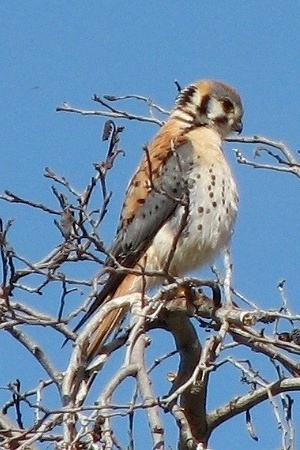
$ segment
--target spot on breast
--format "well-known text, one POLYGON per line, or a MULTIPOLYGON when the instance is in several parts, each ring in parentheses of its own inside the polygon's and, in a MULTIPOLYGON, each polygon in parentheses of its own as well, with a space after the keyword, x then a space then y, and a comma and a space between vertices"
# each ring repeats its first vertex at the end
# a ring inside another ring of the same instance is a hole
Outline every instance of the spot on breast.
POLYGON ((195 186, 196 180, 192 178, 188 179, 187 185, 189 189, 191 189, 195 186))

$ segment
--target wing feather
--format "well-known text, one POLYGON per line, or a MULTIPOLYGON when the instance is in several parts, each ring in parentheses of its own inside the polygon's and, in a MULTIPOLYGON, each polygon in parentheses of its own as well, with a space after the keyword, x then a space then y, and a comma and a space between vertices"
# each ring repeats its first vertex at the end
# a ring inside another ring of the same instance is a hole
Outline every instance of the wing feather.
MULTIPOLYGON (((124 220, 124 215, 121 219, 121 224, 109 252, 117 262, 127 268, 133 268, 138 262, 151 244, 155 236, 160 229, 172 215, 179 203, 181 203, 186 193, 188 180, 187 178, 189 161, 184 161, 180 159, 180 149, 182 145, 184 146, 188 145, 186 141, 182 139, 176 143, 179 145, 164 153, 168 155, 164 162, 155 173, 155 177, 151 181, 152 185, 149 187, 146 198, 139 199, 139 206, 131 220, 124 220)), ((113 297, 114 294, 126 276, 124 272, 117 271, 112 272, 102 290, 101 290, 88 310, 73 331, 77 331, 81 327, 103 302, 113 297)), ((136 174, 132 180, 133 184, 137 175, 143 171, 148 163, 145 158, 136 174)), ((127 203, 131 201, 130 197, 134 197, 134 191, 131 187, 127 192, 127 203)), ((105 265, 113 267, 113 258, 108 258, 105 265)), ((122 210, 126 209, 126 204, 122 210)))

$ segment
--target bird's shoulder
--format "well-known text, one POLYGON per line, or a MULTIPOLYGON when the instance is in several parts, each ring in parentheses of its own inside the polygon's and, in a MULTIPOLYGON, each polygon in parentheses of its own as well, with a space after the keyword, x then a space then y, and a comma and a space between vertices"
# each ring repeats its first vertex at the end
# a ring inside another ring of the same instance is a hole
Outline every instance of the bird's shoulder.
POLYGON ((144 149, 144 155, 141 162, 129 183, 126 193, 119 224, 119 229, 126 227, 133 219, 140 208, 144 205, 149 194, 152 191, 153 185, 162 175, 165 167, 168 161, 181 146, 189 142, 188 134, 174 123, 170 121, 163 126, 154 138, 144 149))

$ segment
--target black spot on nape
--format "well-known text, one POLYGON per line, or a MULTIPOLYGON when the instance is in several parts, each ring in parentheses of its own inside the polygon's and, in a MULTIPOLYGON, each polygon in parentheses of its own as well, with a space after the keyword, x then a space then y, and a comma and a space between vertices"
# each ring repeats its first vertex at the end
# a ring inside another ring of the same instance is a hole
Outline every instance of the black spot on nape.
POLYGON ((191 127, 194 120, 194 116, 189 112, 184 109, 177 106, 176 109, 176 110, 180 110, 184 112, 184 113, 189 115, 190 117, 190 119, 187 119, 178 114, 173 114, 173 118, 187 124, 191 127))
POLYGON ((197 110, 199 114, 199 115, 203 115, 207 114, 207 110, 209 101, 210 99, 209 95, 204 95, 201 101, 201 103, 198 107, 197 110))
POLYGON ((194 94, 197 90, 196 86, 192 85, 190 85, 181 91, 178 96, 176 102, 177 106, 187 105, 185 104, 188 103, 189 103, 194 94))

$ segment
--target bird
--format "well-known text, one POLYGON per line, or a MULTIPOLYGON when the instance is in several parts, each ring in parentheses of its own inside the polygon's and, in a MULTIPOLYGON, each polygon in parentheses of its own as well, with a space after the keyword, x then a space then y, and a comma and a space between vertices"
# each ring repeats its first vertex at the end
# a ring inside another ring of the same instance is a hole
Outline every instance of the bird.
MULTIPOLYGON (((235 89, 222 81, 212 80, 201 80, 189 85, 180 91, 168 119, 145 149, 143 157, 127 188, 118 226, 105 266, 112 268, 106 282, 83 317, 73 331, 77 331, 93 314, 99 307, 112 299, 144 290, 163 282, 158 272, 175 278, 180 277, 192 270, 210 263, 217 254, 228 245, 233 231, 238 207, 238 196, 237 187, 229 165, 224 155, 223 142, 228 135, 234 132, 241 133, 243 126, 243 107, 241 97, 235 89), (113 269, 116 262, 128 270, 122 271, 113 269), (157 274, 151 277, 151 271, 157 274)), ((127 312, 127 308, 119 308, 111 311, 106 315, 90 338, 86 356, 89 361, 97 356, 110 335, 118 329, 127 312)))

